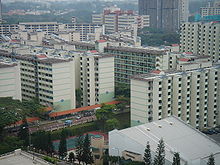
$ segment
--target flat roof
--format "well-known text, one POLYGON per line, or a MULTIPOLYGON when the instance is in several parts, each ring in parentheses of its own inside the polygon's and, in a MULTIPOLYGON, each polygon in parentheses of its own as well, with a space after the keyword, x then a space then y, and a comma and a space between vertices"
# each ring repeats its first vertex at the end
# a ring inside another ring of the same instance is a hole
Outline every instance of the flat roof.
POLYGON ((167 50, 158 50, 160 49, 156 50, 147 48, 143 48, 127 47, 122 47, 108 46, 110 47, 105 47, 105 49, 111 50, 115 50, 128 52, 141 53, 149 53, 155 55, 165 55, 166 51, 167 50))
POLYGON ((15 63, 8 63, 10 64, 0 62, 0 68, 7 68, 17 66, 17 64, 15 63))
POLYGON ((58 22, 19 22, 19 25, 32 25, 45 24, 58 24, 58 22))
POLYGON ((11 58, 14 58, 20 60, 34 60, 41 63, 50 63, 48 64, 60 63, 72 61, 74 59, 66 59, 56 58, 52 58, 48 57, 44 59, 40 59, 39 60, 38 55, 30 55, 32 54, 26 55, 28 54, 24 55, 17 54, 13 55, 13 54, 6 51, 4 51, 0 50, 0 56, 11 58))
MULTIPOLYGON (((177 75, 187 74, 195 71, 203 71, 207 69, 211 69, 212 67, 212 69, 219 68, 220 66, 220 64, 216 64, 209 67, 205 68, 199 68, 185 71, 177 70, 169 70, 157 72, 155 71, 149 72, 151 73, 143 74, 135 75, 131 76, 131 79, 144 81, 148 81, 153 80, 153 79, 158 77, 159 78, 170 76, 177 75)), ((187 65, 196 64, 198 63, 189 63, 185 64, 180 64, 183 65, 187 65)))

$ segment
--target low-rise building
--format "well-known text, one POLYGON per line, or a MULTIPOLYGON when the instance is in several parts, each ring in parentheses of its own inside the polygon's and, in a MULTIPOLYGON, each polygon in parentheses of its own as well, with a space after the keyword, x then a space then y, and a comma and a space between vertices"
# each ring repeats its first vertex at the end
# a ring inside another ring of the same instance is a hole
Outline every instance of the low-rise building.
POLYGON ((151 151, 152 159, 154 159, 157 151, 157 147, 160 139, 163 139, 165 147, 165 165, 172 165, 174 153, 178 152, 180 155, 180 165, 206 165, 210 154, 214 154, 215 162, 220 162, 220 156, 219 152, 220 148, 219 144, 214 141, 199 131, 193 128, 187 124, 183 121, 175 117, 168 117, 168 118, 161 120, 121 130, 114 130, 109 133, 109 156, 123 156, 127 159, 136 160, 141 157, 141 161, 143 161, 146 146, 149 141, 151 151), (127 155, 125 157, 124 154, 126 151, 127 155))

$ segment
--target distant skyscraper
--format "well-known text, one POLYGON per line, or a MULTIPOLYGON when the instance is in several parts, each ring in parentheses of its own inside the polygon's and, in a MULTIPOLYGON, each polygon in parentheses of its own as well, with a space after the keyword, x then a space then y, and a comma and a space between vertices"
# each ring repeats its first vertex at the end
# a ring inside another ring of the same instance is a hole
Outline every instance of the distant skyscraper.
POLYGON ((150 27, 154 28, 163 29, 169 31, 175 31, 179 29, 180 23, 184 22, 188 20, 188 0, 139 0, 139 14, 142 15, 150 15, 150 27))

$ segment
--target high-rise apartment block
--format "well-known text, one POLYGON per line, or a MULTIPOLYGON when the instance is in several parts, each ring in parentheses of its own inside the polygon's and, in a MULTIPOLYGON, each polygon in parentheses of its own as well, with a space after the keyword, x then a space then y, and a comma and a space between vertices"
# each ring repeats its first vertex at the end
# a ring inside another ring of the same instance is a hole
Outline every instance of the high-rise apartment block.
POLYGON ((159 69, 159 70, 168 69, 168 59, 167 52, 166 50, 146 48, 142 48, 122 47, 118 46, 118 47, 109 46, 104 48, 104 52, 110 54, 114 54, 115 56, 115 82, 117 83, 121 83, 130 84, 130 78, 132 75, 148 73, 152 70, 159 69))
POLYGON ((101 103, 109 102, 114 100, 114 57, 113 55, 101 54, 94 50, 95 51, 89 51, 80 55, 80 86, 82 93, 83 91, 82 100, 82 106, 86 106, 93 105, 101 103))
POLYGON ((207 23, 201 22, 193 22, 189 23, 186 23, 182 24, 181 28, 180 45, 180 51, 183 52, 191 52, 195 54, 202 55, 206 55, 210 56, 213 61, 218 61, 220 58, 219 54, 220 52, 220 23, 216 22, 205 22, 207 23))
POLYGON ((5 51, 1 51, 0 54, 1 57, 8 60, 15 60, 20 62, 21 78, 21 87, 22 99, 26 100, 35 98, 39 98, 39 102, 43 105, 48 106, 52 106, 55 111, 69 110, 75 108, 75 80, 74 63, 73 59, 50 58, 43 54, 33 55, 30 54, 26 55, 22 55, 11 53, 5 51))
POLYGON ((180 24, 187 21, 188 19, 188 12, 189 14, 188 7, 188 0, 139 0, 139 14, 142 15, 150 15, 150 27, 155 28, 162 29, 168 31, 175 31, 179 29, 180 24))
POLYGON ((20 71, 20 67, 19 63, 11 62, 8 60, 6 60, 0 59, 0 97, 12 97, 13 99, 20 100, 22 99, 21 94, 21 86, 20 71))
POLYGON ((186 54, 184 58, 182 56, 176 57, 176 70, 172 71, 172 70, 163 71, 155 70, 148 74, 133 76, 131 82, 131 124, 136 125, 162 119, 172 115, 174 115, 180 118, 190 124, 195 128, 202 129, 215 126, 220 123, 219 103, 220 99, 219 95, 220 89, 220 84, 218 80, 220 75, 220 64, 211 65, 212 63, 208 57, 195 56, 186 54))
POLYGON ((92 22, 95 24, 101 24, 105 25, 105 32, 108 33, 112 33, 125 30, 134 24, 137 24, 139 29, 146 27, 149 27, 149 21, 150 23, 149 16, 150 15, 138 15, 134 13, 135 12, 131 10, 125 11, 121 10, 121 9, 114 6, 113 7, 107 8, 105 8, 101 14, 93 14, 92 17, 92 22))

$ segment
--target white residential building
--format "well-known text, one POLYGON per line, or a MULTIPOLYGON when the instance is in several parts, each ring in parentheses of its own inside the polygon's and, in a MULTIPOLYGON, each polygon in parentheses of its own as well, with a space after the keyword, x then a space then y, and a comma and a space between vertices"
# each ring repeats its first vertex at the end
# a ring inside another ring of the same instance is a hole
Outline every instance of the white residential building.
POLYGON ((20 100, 20 102, 22 98, 21 95, 21 86, 20 71, 20 67, 19 63, 12 63, 14 62, 0 60, 0 97, 12 97, 13 99, 20 100))
POLYGON ((216 22, 190 22, 182 24, 181 30, 180 43, 180 51, 183 52, 192 52, 192 53, 204 56, 205 55, 210 56, 213 61, 215 62, 219 60, 220 58, 219 54, 220 52, 220 27, 220 23, 216 22))
POLYGON ((60 32, 69 32, 67 31, 75 32, 79 32, 80 34, 80 41, 86 41, 88 38, 87 34, 100 33, 105 33, 104 26, 101 24, 81 23, 77 23, 65 24, 54 22, 22 22, 24 23, 14 24, 1 24, 0 27, 0 34, 6 35, 7 36, 11 36, 11 33, 16 32, 33 32, 42 31, 48 34, 60 32), (97 31, 95 29, 102 29, 97 31))
POLYGON ((124 11, 114 6, 115 7, 106 8, 102 11, 104 12, 100 14, 93 14, 92 17, 92 22, 96 24, 101 24, 105 25, 105 29, 106 33, 112 33, 121 31, 125 30, 134 24, 137 24, 139 29, 141 29, 145 27, 149 27, 150 23, 150 19, 149 15, 138 15, 133 12, 135 11, 130 10, 124 11))
POLYGON ((34 55, 28 54, 20 55, 13 53, 9 53, 5 51, 1 51, 0 54, 1 57, 8 60, 16 60, 20 62, 21 78, 21 87, 22 99, 26 100, 36 98, 38 98, 41 104, 47 106, 52 106, 54 109, 54 111, 58 111, 67 110, 75 108, 75 67, 73 59, 65 58, 59 58, 49 57, 44 54, 40 54, 34 55))
POLYGON ((220 75, 220 64, 213 65, 206 59, 200 59, 192 61, 180 58, 178 62, 176 71, 163 71, 155 70, 148 74, 133 76, 131 80, 131 125, 136 125, 162 119, 174 115, 180 118, 196 128, 201 129, 212 127, 220 124, 220 111, 219 107, 220 99, 219 95, 220 89, 219 77, 220 75))
POLYGON ((114 56, 112 55, 101 54, 96 51, 90 51, 80 55, 80 74, 81 76, 80 80, 80 85, 81 89, 83 92, 82 101, 82 105, 85 106, 93 105, 112 101, 114 100, 114 56))
POLYGON ((213 6, 210 1, 209 4, 207 7, 201 7, 200 9, 200 13, 202 17, 206 16, 219 15, 220 15, 220 2, 218 2, 216 1, 213 6))

